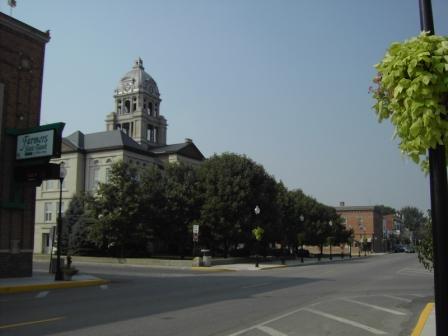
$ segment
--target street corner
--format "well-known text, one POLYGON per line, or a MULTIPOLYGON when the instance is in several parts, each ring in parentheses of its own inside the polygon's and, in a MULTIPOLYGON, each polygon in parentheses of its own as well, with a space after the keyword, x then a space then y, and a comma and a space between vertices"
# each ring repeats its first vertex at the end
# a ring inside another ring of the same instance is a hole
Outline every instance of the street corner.
POLYGON ((82 278, 78 279, 74 279, 70 281, 46 282, 33 283, 32 280, 28 283, 20 283, 20 284, 12 282, 4 285, 0 285, 0 295, 5 294, 11 294, 29 292, 48 290, 53 289, 57 289, 76 288, 85 287, 98 286, 110 283, 110 281, 108 280, 97 278, 82 278))
POLYGON ((433 320, 431 318, 434 314, 434 307, 435 307, 433 302, 428 302, 422 311, 411 335, 412 336, 428 336, 435 335, 435 324, 433 320))

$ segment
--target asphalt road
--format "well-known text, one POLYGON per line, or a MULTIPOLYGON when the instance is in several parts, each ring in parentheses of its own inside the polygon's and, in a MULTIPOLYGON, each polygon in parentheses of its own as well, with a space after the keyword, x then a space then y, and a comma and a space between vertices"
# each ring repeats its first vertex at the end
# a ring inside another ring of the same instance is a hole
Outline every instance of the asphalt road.
MULTIPOLYGON (((242 335, 246 336, 267 335, 275 336, 294 335, 316 336, 325 335, 409 335, 415 324, 421 310, 433 295, 433 275, 424 270, 418 262, 415 254, 389 254, 327 264, 292 267, 260 271, 246 271, 219 273, 207 273, 188 270, 160 269, 128 266, 78 265, 82 272, 96 275, 111 280, 111 284, 95 287, 57 290, 0 296, 0 335, 90 335, 94 336, 135 335, 242 335)), ((46 268, 42 263, 37 268, 46 268)))

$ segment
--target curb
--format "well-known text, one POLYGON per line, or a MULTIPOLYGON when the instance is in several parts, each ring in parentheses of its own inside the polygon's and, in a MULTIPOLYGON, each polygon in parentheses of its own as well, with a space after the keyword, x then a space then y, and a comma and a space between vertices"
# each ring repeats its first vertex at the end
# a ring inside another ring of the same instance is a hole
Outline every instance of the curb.
POLYGON ((36 291, 40 291, 50 289, 54 289, 73 288, 95 286, 110 283, 110 281, 101 279, 95 279, 93 280, 66 281, 51 283, 45 283, 29 285, 20 285, 0 286, 0 294, 8 294, 28 292, 36 291))
POLYGON ((199 266, 193 266, 192 265, 191 270, 196 271, 213 272, 235 272, 236 270, 221 268, 214 268, 199 266))
POLYGON ((429 316, 432 311, 434 307, 434 303, 430 302, 431 303, 427 303, 425 307, 422 311, 411 335, 412 336, 420 336, 423 329, 424 328, 429 316))
POLYGON ((290 266, 286 265, 277 265, 275 266, 269 266, 261 268, 260 270, 268 270, 280 268, 286 268, 290 266))

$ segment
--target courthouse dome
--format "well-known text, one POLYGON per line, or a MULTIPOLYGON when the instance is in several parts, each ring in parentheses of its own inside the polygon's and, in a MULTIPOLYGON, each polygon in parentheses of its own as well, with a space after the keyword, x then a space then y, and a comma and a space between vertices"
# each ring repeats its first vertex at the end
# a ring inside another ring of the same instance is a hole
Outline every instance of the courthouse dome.
POLYGON ((135 62, 132 70, 128 72, 122 77, 116 90, 116 94, 123 94, 139 92, 145 92, 153 96, 158 97, 160 96, 159 91, 157 85, 155 81, 148 73, 144 71, 143 62, 139 57, 135 62))

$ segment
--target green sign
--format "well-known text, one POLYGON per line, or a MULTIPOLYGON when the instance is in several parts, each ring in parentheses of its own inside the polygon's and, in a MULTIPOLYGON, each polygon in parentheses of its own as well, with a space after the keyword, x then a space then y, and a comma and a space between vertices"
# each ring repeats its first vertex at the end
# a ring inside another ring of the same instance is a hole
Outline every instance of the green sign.
POLYGON ((48 130, 44 131, 24 134, 17 136, 17 142, 16 159, 19 160, 36 158, 41 157, 50 157, 53 155, 54 143, 54 130, 48 130))

